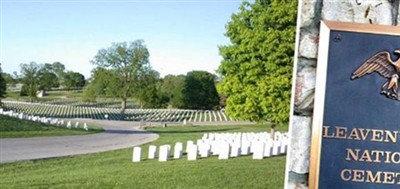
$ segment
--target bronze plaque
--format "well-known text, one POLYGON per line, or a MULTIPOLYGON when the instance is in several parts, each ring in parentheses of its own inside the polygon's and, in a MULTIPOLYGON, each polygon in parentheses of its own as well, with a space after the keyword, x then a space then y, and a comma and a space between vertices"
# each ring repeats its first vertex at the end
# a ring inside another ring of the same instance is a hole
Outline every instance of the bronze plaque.
POLYGON ((310 188, 318 188, 322 189, 333 188, 360 188, 367 189, 378 188, 382 189, 391 188, 400 188, 400 89, 399 85, 400 71, 400 27, 345 23, 322 21, 321 26, 316 85, 310 167, 310 188))

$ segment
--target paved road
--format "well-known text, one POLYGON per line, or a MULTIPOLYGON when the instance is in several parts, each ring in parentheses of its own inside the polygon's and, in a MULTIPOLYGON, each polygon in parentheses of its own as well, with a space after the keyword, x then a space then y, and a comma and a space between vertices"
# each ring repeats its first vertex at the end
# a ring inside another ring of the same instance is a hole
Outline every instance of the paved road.
POLYGON ((140 124, 135 122, 121 121, 95 120, 83 119, 76 119, 81 123, 85 122, 90 125, 91 124, 103 127, 105 131, 98 134, 67 136, 44 137, 5 139, 0 139, 0 163, 12 162, 17 161, 26 160, 41 159, 75 155, 107 151, 131 147, 154 141, 158 138, 157 134, 152 133, 138 129, 140 124))

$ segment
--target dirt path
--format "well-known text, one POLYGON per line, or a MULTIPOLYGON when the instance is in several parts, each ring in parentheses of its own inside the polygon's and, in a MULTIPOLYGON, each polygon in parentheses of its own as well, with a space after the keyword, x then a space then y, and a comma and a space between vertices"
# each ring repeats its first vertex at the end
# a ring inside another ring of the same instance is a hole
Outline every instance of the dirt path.
POLYGON ((16 161, 29 160, 50 158, 100 152, 126 148, 139 145, 153 141, 157 139, 159 135, 139 129, 139 123, 130 121, 117 121, 101 120, 79 119, 74 119, 82 123, 85 122, 89 125, 95 125, 103 127, 105 131, 98 134, 67 136, 41 137, 27 138, 0 139, 0 163, 12 162, 16 161))

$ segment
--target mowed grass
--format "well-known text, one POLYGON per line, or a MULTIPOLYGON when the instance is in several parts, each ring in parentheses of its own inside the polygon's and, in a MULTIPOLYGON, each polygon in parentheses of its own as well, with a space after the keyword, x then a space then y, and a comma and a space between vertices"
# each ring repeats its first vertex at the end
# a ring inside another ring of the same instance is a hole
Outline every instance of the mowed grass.
POLYGON ((73 128, 69 129, 65 127, 60 127, 48 125, 41 123, 25 120, 21 120, 16 118, 0 115, 0 138, 23 138, 28 137, 49 136, 53 136, 76 135, 81 135, 101 132, 103 129, 98 127, 92 126, 88 126, 90 131, 86 131, 82 129, 77 129, 73 128))
MULTIPOLYGON (((4 164, 0 165, 0 188, 147 188, 152 189, 167 188, 176 189, 219 188, 249 188, 253 189, 258 188, 283 188, 285 163, 285 156, 274 157, 262 160, 254 160, 249 156, 236 158, 228 160, 219 160, 215 157, 200 159, 196 161, 187 161, 186 156, 182 159, 165 162, 159 162, 155 160, 144 160, 139 163, 131 163, 132 148, 121 150, 63 158, 4 164)), ((178 141, 185 142, 190 139, 199 139, 206 132, 268 131, 270 127, 252 125, 254 126, 218 126, 184 127, 151 128, 147 129, 157 133, 161 136, 157 141, 151 143, 152 145, 173 144, 178 141)), ((143 146, 142 157, 146 157, 149 144, 143 146)))

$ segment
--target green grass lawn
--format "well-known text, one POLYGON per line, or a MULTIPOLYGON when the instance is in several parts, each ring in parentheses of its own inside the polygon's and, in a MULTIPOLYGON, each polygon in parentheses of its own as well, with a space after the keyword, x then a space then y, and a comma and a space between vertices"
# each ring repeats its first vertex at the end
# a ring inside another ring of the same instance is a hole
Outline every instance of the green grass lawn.
MULTIPOLYGON (((285 163, 285 156, 274 157, 262 160, 252 160, 251 156, 235 158, 228 160, 219 160, 215 157, 200 159, 196 161, 187 161, 186 156, 182 159, 165 162, 159 162, 155 160, 144 160, 138 163, 131 163, 132 148, 115 151, 46 160, 28 161, 0 165, 0 188, 149 188, 153 189, 166 188, 176 189, 219 188, 235 189, 242 188, 272 188, 283 188, 285 163)), ((147 129, 158 133, 161 137, 156 141, 151 143, 152 145, 173 144, 179 141, 186 143, 188 139, 197 140, 206 132, 268 131, 270 127, 253 125, 251 126, 219 126, 151 128, 147 129)), ((146 157, 149 144, 143 146, 142 157, 146 157)))
POLYGON ((97 133, 103 131, 103 129, 98 127, 93 126, 89 126, 89 132, 82 129, 74 129, 76 128, 68 129, 65 127, 61 127, 51 126, 41 123, 31 121, 23 120, 6 116, 0 115, 0 138, 12 138, 27 137, 48 136, 52 136, 75 135, 81 135, 86 134, 97 133))

